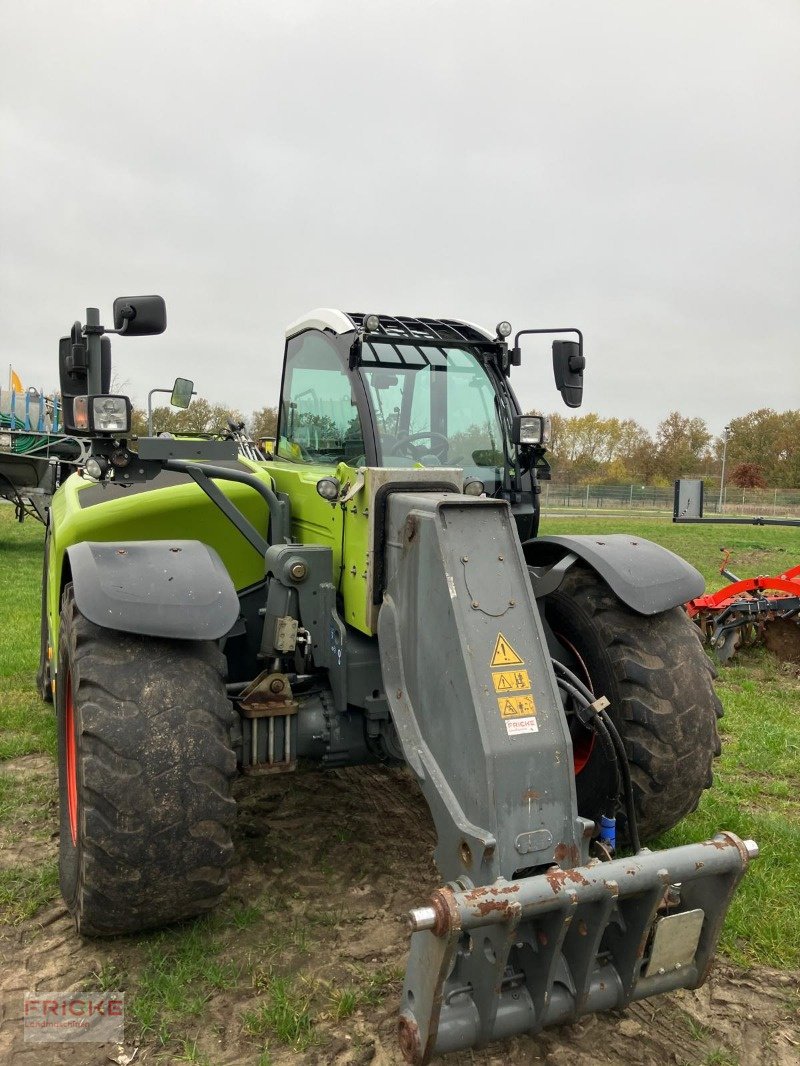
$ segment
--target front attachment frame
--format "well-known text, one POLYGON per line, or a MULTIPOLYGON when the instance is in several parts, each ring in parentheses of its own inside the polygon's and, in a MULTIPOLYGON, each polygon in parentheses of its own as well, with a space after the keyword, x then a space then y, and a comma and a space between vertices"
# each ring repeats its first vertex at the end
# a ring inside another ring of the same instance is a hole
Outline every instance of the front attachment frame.
POLYGON ((551 868, 545 873, 513 881, 499 880, 487 887, 467 888, 452 884, 437 890, 428 906, 410 912, 409 922, 413 932, 398 1026, 400 1044, 407 1061, 421 1066, 437 1055, 573 1021, 585 1013, 624 1007, 630 1002, 683 987, 696 988, 707 978, 729 903, 750 859, 759 853, 756 844, 724 832, 704 842, 602 862, 598 860, 571 869, 551 868))

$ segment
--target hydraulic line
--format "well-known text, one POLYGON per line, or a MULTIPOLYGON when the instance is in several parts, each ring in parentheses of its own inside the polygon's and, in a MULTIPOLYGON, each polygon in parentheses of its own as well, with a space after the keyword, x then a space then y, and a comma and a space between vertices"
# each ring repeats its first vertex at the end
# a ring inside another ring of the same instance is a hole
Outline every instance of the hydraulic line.
MULTIPOLYGON (((617 754, 610 733, 601 717, 597 714, 592 716, 588 724, 599 738, 608 759, 614 767, 615 779, 614 796, 618 799, 621 788, 621 779, 619 771, 617 754)), ((583 707, 590 707, 592 701, 588 701, 584 695, 564 678, 557 677, 556 681, 559 688, 570 696, 583 707)))
POLYGON ((554 668, 577 692, 581 698, 581 705, 592 712, 592 716, 604 725, 611 739, 616 756, 616 764, 622 780, 626 814, 631 845, 635 853, 641 852, 641 847, 633 797, 633 788, 629 765, 623 742, 615 725, 605 710, 595 706, 596 698, 589 688, 571 671, 556 659, 551 659, 554 668))

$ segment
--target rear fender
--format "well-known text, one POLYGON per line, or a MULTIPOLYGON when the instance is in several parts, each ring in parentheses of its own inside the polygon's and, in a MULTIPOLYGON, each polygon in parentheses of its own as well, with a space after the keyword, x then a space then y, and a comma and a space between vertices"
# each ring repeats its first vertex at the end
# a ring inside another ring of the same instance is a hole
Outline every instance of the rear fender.
POLYGON ((539 598, 556 590, 568 569, 580 560, 595 570, 620 600, 637 613, 644 615, 654 615, 683 604, 701 594, 705 587, 704 579, 696 569, 676 554, 648 540, 623 534, 591 536, 547 536, 525 541, 522 546, 528 565, 536 569, 532 576, 535 596, 539 598))
POLYGON ((70 546, 67 550, 76 604, 81 613, 96 625, 125 632, 172 639, 215 640, 225 635, 235 623, 239 613, 239 603, 236 590, 218 554, 209 546, 194 540, 156 540, 106 543, 86 541, 70 546))

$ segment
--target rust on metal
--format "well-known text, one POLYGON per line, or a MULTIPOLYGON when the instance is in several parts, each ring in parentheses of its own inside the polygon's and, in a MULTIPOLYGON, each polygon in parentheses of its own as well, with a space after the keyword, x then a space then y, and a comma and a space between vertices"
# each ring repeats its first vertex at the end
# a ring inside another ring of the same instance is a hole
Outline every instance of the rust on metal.
POLYGON ((568 882, 581 885, 587 886, 591 883, 577 870, 573 869, 566 870, 556 869, 550 869, 544 874, 554 893, 557 893, 563 889, 568 882))
POLYGON ((520 890, 520 885, 516 883, 511 883, 501 887, 485 886, 471 890, 463 896, 464 902, 477 914, 483 917, 492 914, 497 916, 499 920, 506 920, 517 916, 520 910, 519 906, 514 897, 520 890))
POLYGON ((529 789, 522 793, 522 801, 525 802, 530 800, 533 801, 538 801, 541 797, 541 793, 532 789, 529 789))
POLYGON ((404 539, 406 545, 410 545, 415 538, 418 530, 418 518, 413 514, 408 516, 405 524, 404 539))
POLYGON ((503 900, 487 900, 476 904, 475 908, 478 914, 482 916, 486 916, 490 914, 507 915, 510 911, 518 909, 513 901, 505 899, 503 900))
POLYGON ((510 895, 519 892, 521 886, 517 882, 513 882, 501 887, 484 886, 470 890, 463 896, 466 903, 471 904, 487 896, 510 895))
POLYGON ((398 1022, 398 1040, 402 1054, 406 1061, 410 1063, 418 1063, 422 1061, 420 1036, 418 1026, 415 1020, 407 1014, 401 1013, 398 1022))
POLYGON ((580 862, 580 849, 575 845, 569 845, 562 842, 557 845, 554 851, 554 859, 559 863, 567 863, 573 866, 577 866, 580 862))
POLYGON ((431 898, 431 904, 436 914, 436 919, 431 931, 436 936, 441 938, 449 934, 451 930, 460 928, 460 916, 452 890, 445 887, 435 891, 431 898))

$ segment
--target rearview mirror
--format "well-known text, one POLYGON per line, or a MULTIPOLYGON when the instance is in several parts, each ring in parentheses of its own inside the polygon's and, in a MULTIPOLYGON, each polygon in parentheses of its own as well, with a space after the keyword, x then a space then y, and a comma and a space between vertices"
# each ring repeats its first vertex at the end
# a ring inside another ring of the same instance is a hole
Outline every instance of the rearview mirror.
POLYGON ((376 390, 381 391, 397 386, 399 382, 398 375, 389 371, 379 369, 372 372, 370 379, 371 386, 376 390))
MULTIPOLYGON (((73 401, 76 396, 85 395, 88 390, 88 367, 86 342, 81 333, 80 324, 76 322, 70 335, 59 340, 59 376, 64 428, 66 432, 76 432, 73 413, 73 401)), ((111 351, 110 338, 104 335, 100 340, 101 391, 106 393, 110 390, 111 374, 111 351)))
POLYGON ((156 335, 164 332, 166 328, 166 309, 164 299, 157 295, 133 297, 122 297, 115 299, 113 306, 114 326, 115 330, 122 330, 124 336, 133 336, 156 335))
POLYGON ((190 405, 192 396, 194 391, 194 382, 188 379, 178 377, 175 380, 170 400, 171 405, 177 408, 186 409, 190 405))
POLYGON ((552 344, 553 367, 556 386, 559 390, 566 405, 571 408, 580 407, 582 402, 583 382, 583 373, 585 366, 585 358, 582 353, 582 347, 580 343, 575 341, 557 340, 552 344))

